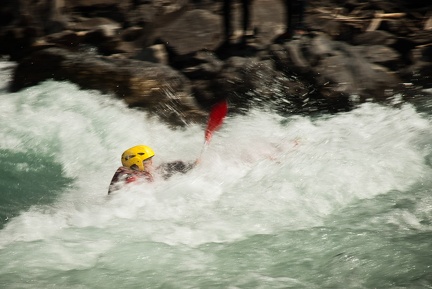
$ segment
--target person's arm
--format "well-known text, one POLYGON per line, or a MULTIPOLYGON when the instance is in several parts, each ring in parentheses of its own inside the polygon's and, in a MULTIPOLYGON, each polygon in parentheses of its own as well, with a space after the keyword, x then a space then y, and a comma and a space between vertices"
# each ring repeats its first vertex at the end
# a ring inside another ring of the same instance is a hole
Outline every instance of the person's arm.
POLYGON ((180 173, 185 174, 196 166, 198 162, 197 161, 193 162, 190 162, 186 163, 182 161, 175 161, 173 162, 165 163, 158 167, 158 169, 161 173, 164 179, 167 179, 176 173, 180 173))

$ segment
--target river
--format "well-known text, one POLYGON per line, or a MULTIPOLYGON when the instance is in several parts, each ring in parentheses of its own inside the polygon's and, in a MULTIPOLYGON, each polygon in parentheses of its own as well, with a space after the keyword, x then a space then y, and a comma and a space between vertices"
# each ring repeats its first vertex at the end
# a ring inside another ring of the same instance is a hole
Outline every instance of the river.
POLYGON ((130 109, 120 100, 95 91, 81 90, 72 83, 49 81, 16 93, 7 92, 6 86, 11 77, 11 63, 1 62, 0 93, 0 288, 230 288, 432 288, 432 102, 383 104, 365 103, 349 112, 314 116, 284 116, 265 109, 253 110, 245 115, 228 115, 221 129, 215 134, 198 167, 188 173, 149 184, 132 184, 109 196, 107 191, 112 175, 120 164, 120 154, 131 145, 146 144, 155 149, 155 163, 177 160, 194 161, 200 154, 204 139, 203 125, 193 125, 175 129, 146 113, 130 109))

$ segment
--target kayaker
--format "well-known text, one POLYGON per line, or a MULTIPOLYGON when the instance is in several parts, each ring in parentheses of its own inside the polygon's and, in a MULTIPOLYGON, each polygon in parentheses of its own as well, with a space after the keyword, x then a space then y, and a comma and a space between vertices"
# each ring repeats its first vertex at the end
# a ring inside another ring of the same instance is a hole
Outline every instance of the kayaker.
POLYGON ((162 164, 156 168, 153 167, 153 158, 155 154, 153 150, 149 146, 143 145, 137 145, 126 150, 121 157, 122 166, 117 169, 111 181, 108 192, 109 194, 121 188, 126 184, 141 180, 149 182, 153 182, 155 173, 160 174, 165 180, 176 173, 185 173, 195 167, 199 160, 189 163, 185 163, 181 161, 176 161, 162 164))

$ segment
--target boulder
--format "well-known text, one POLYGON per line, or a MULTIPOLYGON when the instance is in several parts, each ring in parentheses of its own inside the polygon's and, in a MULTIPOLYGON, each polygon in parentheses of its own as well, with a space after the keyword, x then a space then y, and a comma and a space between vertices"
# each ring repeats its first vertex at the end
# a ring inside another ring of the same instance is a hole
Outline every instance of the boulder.
POLYGON ((48 48, 34 53, 21 61, 14 72, 11 90, 16 91, 38 83, 47 79, 66 80, 73 82, 85 89, 94 89, 117 96, 125 101, 130 107, 143 107, 173 121, 173 113, 181 123, 185 121, 182 115, 187 116, 189 120, 203 118, 203 113, 199 109, 190 93, 190 82, 182 75, 166 65, 127 59, 111 59, 104 57, 99 57, 86 53, 71 52, 60 48, 48 48))
POLYGON ((299 40, 291 41, 282 46, 274 46, 273 51, 276 67, 283 70, 287 74, 297 73, 302 75, 312 81, 319 91, 323 90, 321 95, 333 99, 346 95, 358 95, 362 99, 372 98, 373 99, 382 99, 388 97, 388 91, 397 87, 400 80, 394 73, 379 64, 378 55, 367 57, 360 53, 359 47, 353 46, 343 42, 335 41, 323 34, 310 38, 303 38, 299 40))
POLYGON ((380 30, 375 30, 377 31, 367 31, 359 34, 353 37, 353 44, 360 45, 383 45, 387 46, 395 44, 397 41, 397 36, 389 32, 384 31, 380 30))
POLYGON ((397 71, 400 68, 404 66, 404 62, 402 61, 401 56, 396 50, 390 47, 382 45, 359 45, 352 48, 359 54, 366 58, 369 62, 381 65, 393 71, 397 71))
POLYGON ((175 53, 179 55, 184 55, 193 54, 198 51, 203 50, 215 50, 220 44, 222 39, 220 26, 221 27, 220 17, 206 10, 194 9, 187 12, 174 22, 160 30, 160 38, 164 44, 165 43, 172 48, 175 53))
MULTIPOLYGON (((237 38, 227 45, 221 45, 223 29, 220 0, 135 0, 131 1, 111 0, 4 0, 0 8, 0 53, 19 63, 11 87, 15 91, 47 79, 68 80, 88 89, 95 89, 118 96, 132 107, 146 107, 172 121, 182 119, 178 116, 199 109, 195 101, 205 110, 221 98, 229 98, 234 111, 244 111, 252 107, 270 104, 280 112, 325 110, 328 103, 337 110, 349 108, 349 97, 356 94, 362 100, 370 99, 379 100, 399 91, 399 84, 412 83, 411 88, 418 86, 429 87, 431 70, 432 19, 425 1, 396 0, 392 1, 334 0, 308 1, 305 23, 308 28, 305 35, 274 45, 274 37, 286 30, 284 1, 255 0, 251 8, 251 28, 254 32, 245 39, 237 38)), ((241 5, 233 5, 232 22, 235 33, 241 29, 241 5)))
POLYGON ((297 111, 304 106, 307 96, 309 93, 309 88, 300 79, 288 78, 282 72, 275 69, 271 60, 250 59, 245 57, 234 56, 226 60, 223 67, 211 77, 206 80, 194 80, 194 93, 200 103, 207 106, 220 99, 228 98, 230 102, 232 112, 245 112, 254 107, 270 107, 282 112, 292 112, 297 111))

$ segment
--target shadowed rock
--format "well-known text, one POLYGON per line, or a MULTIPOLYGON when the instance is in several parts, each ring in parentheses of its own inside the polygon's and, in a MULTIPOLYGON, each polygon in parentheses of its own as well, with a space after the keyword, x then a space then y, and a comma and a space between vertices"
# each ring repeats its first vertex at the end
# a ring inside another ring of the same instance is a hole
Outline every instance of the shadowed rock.
POLYGON ((277 66, 288 73, 295 72, 309 77, 313 76, 312 80, 324 96, 331 98, 336 98, 342 95, 357 95, 364 99, 369 98, 378 99, 382 99, 386 97, 389 90, 397 87, 401 80, 393 73, 383 66, 377 64, 376 55, 365 57, 359 53, 362 47, 356 46, 352 46, 342 42, 335 41, 324 35, 320 35, 310 38, 304 38, 286 43, 285 46, 274 46, 273 53, 277 66))
POLYGON ((160 37, 162 41, 167 43, 177 54, 182 55, 194 53, 201 50, 215 50, 222 40, 221 33, 218 28, 221 27, 220 17, 205 10, 195 9, 187 12, 171 24, 162 29, 161 28, 160 37))
MULTIPOLYGON (((391 1, 333 0, 308 0, 306 15, 307 33, 298 39, 289 39, 278 45, 271 44, 274 37, 285 29, 284 1, 254 0, 252 6, 252 35, 246 39, 236 38, 228 45, 219 45, 223 29, 220 0, 197 1, 177 0, 40 0, 4 0, 0 8, 0 53, 19 63, 11 87, 15 91, 47 79, 69 80, 83 87, 117 95, 132 107, 143 107, 178 122, 196 108, 194 101, 207 110, 219 98, 229 98, 232 111, 243 111, 249 108, 269 104, 282 112, 317 111, 333 111, 346 110, 352 107, 351 96, 356 95, 362 100, 369 99, 380 100, 399 92, 405 93, 404 87, 430 87, 432 30, 430 8, 424 1, 395 0, 391 1), (326 110, 325 102, 333 108, 326 110)), ((233 23, 235 32, 240 29, 241 5, 233 5, 233 23)))
POLYGON ((132 107, 140 106, 155 111, 166 118, 172 118, 173 113, 180 118, 184 115, 191 119, 201 119, 203 114, 199 110, 190 94, 190 82, 182 75, 168 66, 159 64, 134 60, 109 59, 104 57, 99 57, 86 53, 74 53, 60 48, 49 48, 34 53, 19 63, 16 69, 11 86, 13 92, 48 79, 61 80, 67 80, 77 84, 84 89, 95 89, 106 93, 113 94, 122 99, 132 107))

